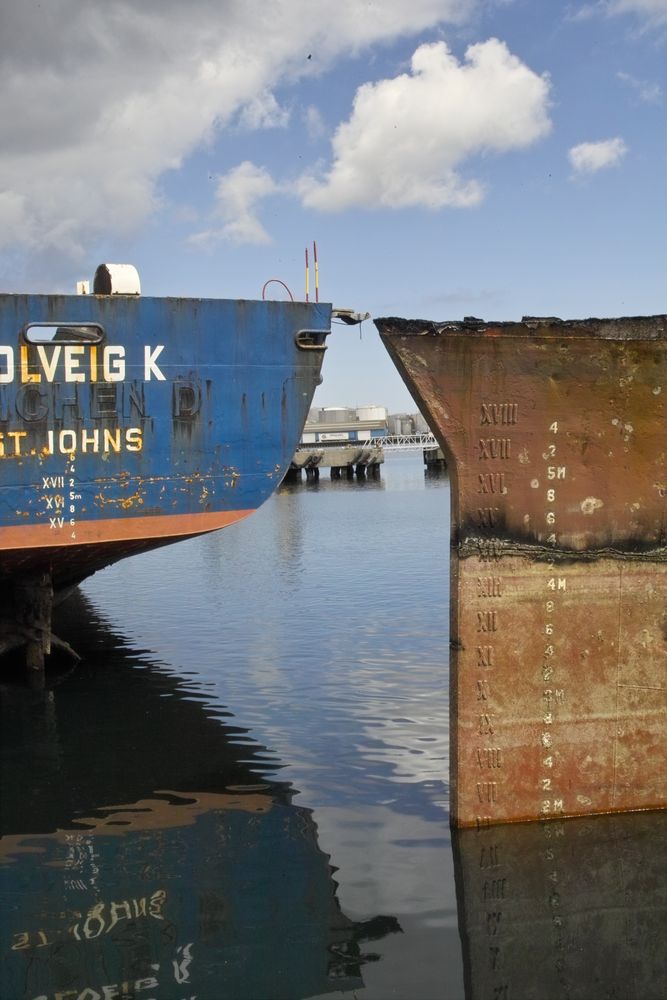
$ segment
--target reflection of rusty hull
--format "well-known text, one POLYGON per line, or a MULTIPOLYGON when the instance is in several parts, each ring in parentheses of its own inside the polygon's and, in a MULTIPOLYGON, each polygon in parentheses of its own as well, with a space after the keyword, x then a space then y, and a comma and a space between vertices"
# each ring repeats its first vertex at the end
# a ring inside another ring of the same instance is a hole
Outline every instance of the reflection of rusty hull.
POLYGON ((476 321, 446 324, 388 319, 376 321, 387 348, 446 453, 452 474, 452 704, 457 724, 452 727, 452 819, 459 826, 569 815, 667 806, 667 316, 638 319, 565 322, 551 319, 499 325, 476 321))
POLYGON ((651 1000, 667 997, 667 968, 663 945, 667 906, 667 813, 651 813, 605 816, 454 832, 454 850, 458 908, 467 1000, 487 1000, 491 998, 540 998, 651 1000))

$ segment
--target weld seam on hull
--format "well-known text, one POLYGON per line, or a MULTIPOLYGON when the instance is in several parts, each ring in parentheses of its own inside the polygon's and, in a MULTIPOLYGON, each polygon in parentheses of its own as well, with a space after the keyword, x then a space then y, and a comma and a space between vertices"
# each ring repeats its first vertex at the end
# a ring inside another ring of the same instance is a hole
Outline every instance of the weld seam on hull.
POLYGON ((459 558, 464 559, 489 554, 498 559, 505 557, 525 557, 536 562, 593 562, 599 559, 616 559, 624 561, 658 563, 667 562, 667 545, 649 550, 641 551, 611 547, 581 550, 542 546, 537 544, 513 542, 490 536, 486 538, 469 537, 458 543, 454 543, 452 547, 458 554, 459 558))

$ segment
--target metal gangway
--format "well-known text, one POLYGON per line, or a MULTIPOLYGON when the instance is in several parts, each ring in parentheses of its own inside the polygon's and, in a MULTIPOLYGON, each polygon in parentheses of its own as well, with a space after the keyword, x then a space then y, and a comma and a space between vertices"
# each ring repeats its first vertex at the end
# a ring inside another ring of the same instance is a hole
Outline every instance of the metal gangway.
POLYGON ((437 449, 439 446, 437 440, 431 432, 423 433, 385 435, 369 438, 363 443, 367 446, 378 446, 382 447, 384 451, 400 451, 437 449))

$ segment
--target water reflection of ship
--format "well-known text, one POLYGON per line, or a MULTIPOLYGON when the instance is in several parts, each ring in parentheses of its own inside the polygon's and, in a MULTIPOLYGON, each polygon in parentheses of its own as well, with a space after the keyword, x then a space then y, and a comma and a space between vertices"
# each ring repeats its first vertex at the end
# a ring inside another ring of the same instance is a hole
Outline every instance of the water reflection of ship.
POLYGON ((643 813, 492 827, 454 832, 455 868, 467 1000, 487 998, 534 1000, 598 1000, 663 1000, 667 995, 667 965, 665 961, 664 932, 667 921, 667 813, 647 812, 643 813))
POLYGON ((91 633, 78 635, 79 647, 89 651, 89 660, 60 687, 44 693, 6 685, 0 689, 2 712, 2 807, 0 818, 1 997, 13 1000, 51 1000, 60 994, 70 1000, 118 997, 127 1000, 184 1000, 189 997, 296 998, 363 987, 361 966, 378 958, 361 945, 400 929, 395 918, 379 916, 359 923, 344 916, 338 903, 332 865, 317 844, 317 829, 311 811, 292 803, 293 789, 275 779, 275 768, 242 729, 208 711, 180 681, 159 671, 147 656, 128 650, 91 612, 78 608, 79 621, 88 621, 91 633), (90 727, 88 698, 105 707, 90 727))

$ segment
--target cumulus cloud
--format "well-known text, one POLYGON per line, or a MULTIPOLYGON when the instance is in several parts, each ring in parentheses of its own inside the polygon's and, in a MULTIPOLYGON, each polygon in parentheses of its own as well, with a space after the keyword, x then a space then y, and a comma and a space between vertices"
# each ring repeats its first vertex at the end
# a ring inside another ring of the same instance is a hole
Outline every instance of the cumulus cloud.
POLYGON ((246 161, 219 179, 217 186, 215 215, 223 221, 220 226, 196 233, 189 240, 192 245, 210 245, 215 242, 225 239, 238 244, 261 244, 270 243, 271 239, 259 220, 256 209, 260 201, 278 190, 277 186, 266 170, 246 161))
POLYGON ((160 204, 159 179, 165 171, 179 167, 198 146, 232 123, 258 128, 284 124, 286 114, 275 100, 275 88, 331 66, 339 56, 362 51, 368 46, 432 28, 440 23, 465 20, 481 0, 383 0, 382 7, 364 0, 194 0, 108 0, 104 3, 83 3, 79 0, 49 0, 46 4, 12 3, 3 5, 0 62, 0 124, 4 152, 0 164, 0 250, 35 252, 52 248, 75 257, 94 239, 135 231, 160 204))
POLYGON ((617 165, 626 154, 628 149, 622 138, 617 137, 596 142, 585 142, 572 147, 568 153, 569 161, 576 174, 581 175, 595 173, 600 170, 617 165))
POLYGON ((433 209, 449 206, 467 207, 478 204, 485 195, 479 180, 463 177, 459 167, 472 156, 488 152, 500 153, 527 147, 549 133, 551 125, 548 113, 549 80, 528 68, 497 38, 468 47, 464 62, 459 62, 443 42, 420 46, 413 55, 410 73, 362 86, 356 94, 351 118, 339 126, 333 140, 333 164, 324 179, 304 178, 300 187, 306 205, 326 210, 337 210, 353 206, 374 207, 422 206, 433 209))

